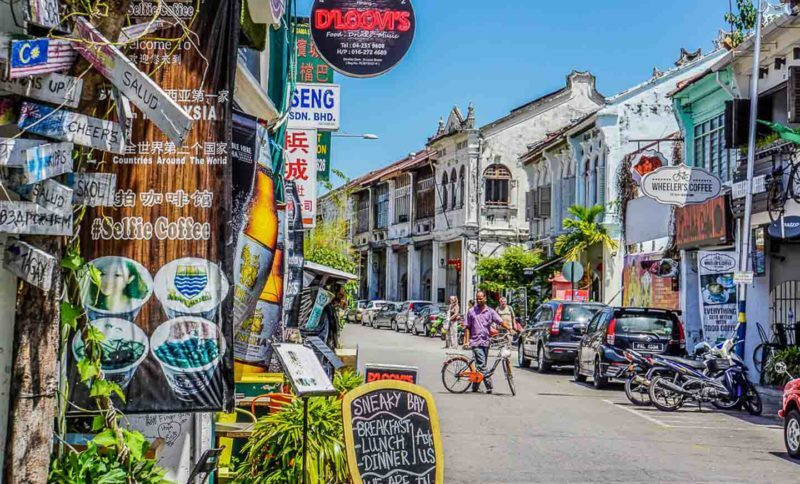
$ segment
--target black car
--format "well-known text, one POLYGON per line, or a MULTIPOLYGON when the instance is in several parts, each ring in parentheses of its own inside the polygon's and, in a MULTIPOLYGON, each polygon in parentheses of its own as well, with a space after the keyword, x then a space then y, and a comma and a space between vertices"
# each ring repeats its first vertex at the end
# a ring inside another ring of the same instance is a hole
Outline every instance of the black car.
POLYGON ((585 303, 562 301, 550 301, 537 308, 518 340, 517 347, 518 353, 518 363, 520 367, 529 367, 532 360, 536 360, 539 372, 543 373, 549 370, 554 365, 570 365, 574 363, 577 353, 578 345, 589 322, 595 314, 607 306, 599 303, 585 303))
POLYGON ((382 305, 378 311, 374 313, 368 324, 372 327, 377 328, 385 327, 386 328, 391 328, 396 324, 395 319, 401 308, 401 303, 387 302, 382 305))
POLYGON ((612 307, 602 310, 591 321, 578 347, 578 356, 575 363, 574 375, 576 381, 585 381, 588 376, 592 376, 595 388, 601 388, 611 379, 622 377, 628 364, 622 351, 626 349, 633 349, 644 354, 663 354, 682 357, 685 353, 685 334, 677 311, 661 309, 612 307))

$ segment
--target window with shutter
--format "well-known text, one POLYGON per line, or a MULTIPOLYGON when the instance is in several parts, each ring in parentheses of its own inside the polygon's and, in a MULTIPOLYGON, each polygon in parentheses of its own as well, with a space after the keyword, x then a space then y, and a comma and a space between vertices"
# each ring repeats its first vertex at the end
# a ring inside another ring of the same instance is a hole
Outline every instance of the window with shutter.
POLYGON ((533 217, 533 191, 528 191, 525 195, 525 220, 530 221, 533 217))
POLYGON ((791 123, 800 123, 800 66, 789 66, 788 71, 787 103, 788 121, 791 123))
POLYGON ((725 102, 724 126, 725 142, 726 148, 731 149, 738 148, 744 146, 748 143, 750 102, 750 99, 737 99, 725 102))
POLYGON ((540 218, 549 218, 551 215, 551 186, 546 186, 539 189, 540 207, 540 218))
POLYGON ((532 201, 532 219, 536 219, 540 218, 540 212, 539 193, 539 189, 535 189, 530 192, 532 201))

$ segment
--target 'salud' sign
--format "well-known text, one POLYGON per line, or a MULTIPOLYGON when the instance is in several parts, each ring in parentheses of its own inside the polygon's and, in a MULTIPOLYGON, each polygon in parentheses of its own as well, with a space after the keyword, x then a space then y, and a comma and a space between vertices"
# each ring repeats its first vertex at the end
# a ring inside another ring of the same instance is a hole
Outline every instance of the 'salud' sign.
POLYGON ((721 191, 721 180, 704 169, 681 164, 674 166, 666 166, 645 175, 642 180, 641 187, 644 194, 660 203, 682 207, 687 205, 698 204, 717 197, 721 191))
POLYGON ((416 22, 411 0, 315 0, 310 19, 313 40, 323 59, 339 72, 350 77, 373 77, 385 73, 399 63, 408 51, 413 41, 416 22))

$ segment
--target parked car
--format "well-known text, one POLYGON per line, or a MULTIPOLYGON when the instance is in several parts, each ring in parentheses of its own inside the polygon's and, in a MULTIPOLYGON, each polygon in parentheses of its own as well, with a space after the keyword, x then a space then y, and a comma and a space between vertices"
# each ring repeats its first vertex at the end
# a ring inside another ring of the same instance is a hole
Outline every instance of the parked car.
POLYGON ((559 301, 550 301, 539 306, 520 335, 517 342, 518 358, 519 367, 529 367, 532 360, 537 360, 538 372, 543 373, 549 371, 553 365, 570 365, 574 364, 577 354, 578 345, 589 322, 594 316, 598 312, 607 306, 599 303, 586 303, 559 301))
POLYGON ((578 346, 578 355, 575 363, 574 374, 576 381, 585 381, 587 376, 592 376, 595 388, 602 388, 611 379, 624 377, 628 362, 622 352, 626 349, 632 349, 644 354, 663 354, 682 357, 685 353, 685 334, 677 311, 661 309, 609 307, 598 312, 590 322, 578 346))
POLYGON ((435 303, 428 301, 423 301, 407 301, 402 305, 401 309, 396 318, 396 325, 392 326, 395 331, 401 331, 406 332, 410 331, 412 318, 426 307, 434 305, 435 303))
POLYGON ((780 361, 776 366, 777 373, 783 373, 790 377, 790 381, 785 385, 781 410, 777 414, 784 419, 784 441, 787 452, 793 459, 800 459, 800 378, 796 378, 788 372, 786 364, 780 361))
POLYGON ((438 319, 442 318, 446 320, 449 309, 448 305, 442 304, 433 304, 423 307, 419 313, 414 315, 411 322, 410 331, 414 334, 428 336, 431 328, 438 319))
POLYGON ((391 328, 396 324, 395 319, 401 308, 401 303, 387 302, 376 312, 372 316, 369 323, 371 327, 378 328, 384 327, 391 328))
POLYGON ((361 322, 362 315, 362 311, 366 308, 368 301, 366 300, 359 300, 354 302, 352 306, 348 308, 345 312, 345 321, 353 323, 361 322))
POLYGON ((388 303, 388 301, 382 300, 376 300, 367 302, 366 306, 361 312, 361 321, 362 325, 370 325, 372 317, 386 304, 388 303))

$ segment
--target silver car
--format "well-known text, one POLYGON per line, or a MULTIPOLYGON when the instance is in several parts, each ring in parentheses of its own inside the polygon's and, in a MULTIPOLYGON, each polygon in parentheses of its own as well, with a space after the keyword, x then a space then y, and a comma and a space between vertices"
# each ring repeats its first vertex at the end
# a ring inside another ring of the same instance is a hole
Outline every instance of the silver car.
POLYGON ((392 324, 395 331, 410 332, 412 328, 413 320, 425 307, 436 304, 430 301, 414 300, 404 302, 399 312, 395 318, 396 324, 392 324))
POLYGON ((362 325, 370 326, 375 314, 388 303, 388 301, 382 300, 375 300, 373 301, 369 301, 366 305, 361 311, 361 321, 362 325))

